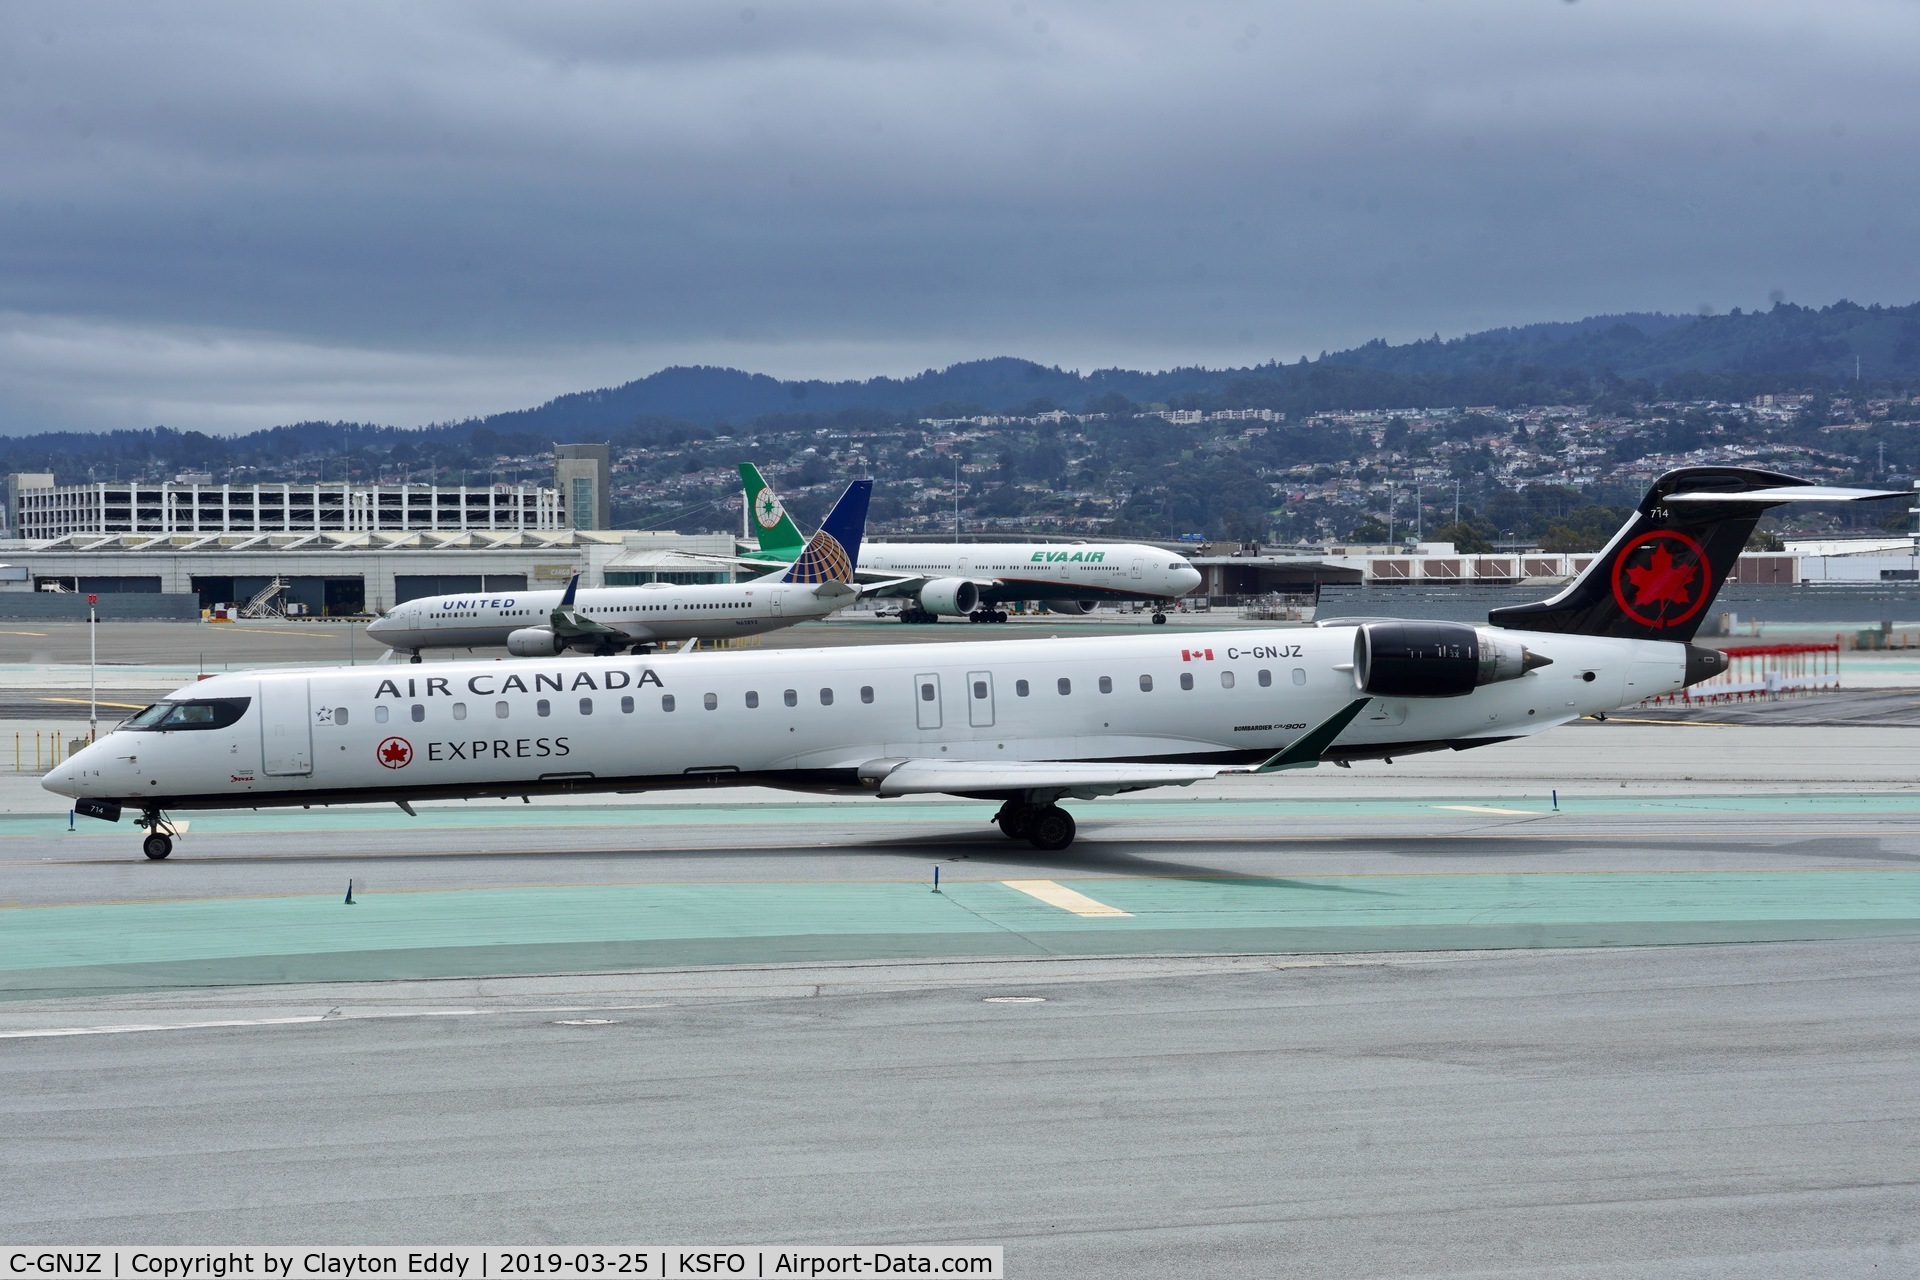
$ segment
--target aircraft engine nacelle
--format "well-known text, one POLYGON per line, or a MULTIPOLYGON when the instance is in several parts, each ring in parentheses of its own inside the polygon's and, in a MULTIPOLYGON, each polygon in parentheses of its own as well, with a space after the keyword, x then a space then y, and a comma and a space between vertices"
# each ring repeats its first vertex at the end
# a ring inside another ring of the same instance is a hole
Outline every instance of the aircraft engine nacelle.
POLYGON ((506 646, 510 654, 517 657, 550 657, 558 655, 561 651, 558 638, 549 627, 529 627, 515 630, 507 637, 506 646))
POLYGON ((1090 614, 1096 610, 1098 602, 1094 600, 1078 600, 1074 601, 1050 601, 1045 604, 1046 611, 1050 613, 1080 616, 1090 614))
POLYGON ((963 617, 971 614, 979 605, 979 590, 973 582, 959 578, 941 578, 928 583, 919 591, 918 604, 926 612, 940 616, 963 617))
POLYGON ((1464 695, 1483 685, 1515 679, 1552 661, 1526 649, 1518 640, 1494 629, 1459 623, 1411 621, 1366 623, 1356 629, 1353 668, 1355 691, 1372 696, 1397 697, 1451 697, 1464 695))

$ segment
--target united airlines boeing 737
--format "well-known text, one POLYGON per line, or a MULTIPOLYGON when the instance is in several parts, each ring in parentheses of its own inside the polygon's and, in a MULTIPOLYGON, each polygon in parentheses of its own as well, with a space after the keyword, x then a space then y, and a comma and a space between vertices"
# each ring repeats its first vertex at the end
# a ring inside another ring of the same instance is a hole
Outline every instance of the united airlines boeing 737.
POLYGON ((1688 643, 1764 509, 1792 501, 1848 501, 1900 495, 1817 487, 1788 476, 1742 468, 1697 466, 1664 475, 1589 569, 1550 601, 1495 610, 1487 625, 1384 620, 1284 629, 634 658, 625 656, 433 669, 360 668, 238 673, 207 678, 148 708, 47 774, 42 783, 88 817, 112 820, 136 810, 148 858, 168 857, 175 832, 166 814, 178 810, 618 791, 745 784, 888 797, 936 792, 998 801, 1000 830, 1044 850, 1066 848, 1076 824, 1060 803, 1222 776, 1497 743, 1690 685, 1726 669, 1723 654, 1688 643))
POLYGON ((852 584, 859 561, 872 480, 853 482, 789 567, 746 583, 676 585, 661 583, 579 590, 577 574, 565 590, 422 598, 404 602, 370 624, 366 631, 377 641, 418 661, 423 649, 501 646, 519 657, 553 656, 569 650, 606 654, 628 649, 644 653, 662 642, 754 635, 825 616, 855 601, 860 593, 852 584))

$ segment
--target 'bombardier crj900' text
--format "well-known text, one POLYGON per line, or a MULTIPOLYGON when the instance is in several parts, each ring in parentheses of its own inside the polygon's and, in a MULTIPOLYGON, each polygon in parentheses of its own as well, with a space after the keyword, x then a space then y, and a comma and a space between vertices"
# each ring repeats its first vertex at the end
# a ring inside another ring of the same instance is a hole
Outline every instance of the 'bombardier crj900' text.
POLYGON ((170 810, 651 789, 729 783, 891 797, 932 792, 998 800, 1001 830, 1045 850, 1065 848, 1075 831, 1062 802, 1255 771, 1497 743, 1688 685, 1726 669, 1723 655, 1688 643, 1763 510, 1785 502, 1894 496, 1812 486, 1791 477, 1747 469, 1700 466, 1664 475, 1589 569, 1552 600, 1494 611, 1487 625, 1381 620, 1294 629, 678 656, 659 661, 612 655, 419 674, 389 667, 240 673, 211 677, 140 713, 45 776, 44 786, 74 800, 77 813, 110 820, 136 809, 150 858, 171 852, 170 810))

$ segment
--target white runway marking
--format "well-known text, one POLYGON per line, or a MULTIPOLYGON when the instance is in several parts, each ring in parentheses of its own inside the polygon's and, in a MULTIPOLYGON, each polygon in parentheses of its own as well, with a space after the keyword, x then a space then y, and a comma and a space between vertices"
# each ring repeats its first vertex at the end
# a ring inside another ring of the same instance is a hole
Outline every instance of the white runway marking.
POLYGON ((1131 918, 1132 914, 1100 902, 1051 880, 1008 880, 1002 882, 1005 886, 1029 895, 1045 903, 1083 917, 1096 918, 1131 918))
POLYGON ((1521 810, 1508 808, 1459 804, 1443 804, 1432 806, 1437 809, 1486 814, 1524 816, 1541 816, 1540 811, 1521 810))

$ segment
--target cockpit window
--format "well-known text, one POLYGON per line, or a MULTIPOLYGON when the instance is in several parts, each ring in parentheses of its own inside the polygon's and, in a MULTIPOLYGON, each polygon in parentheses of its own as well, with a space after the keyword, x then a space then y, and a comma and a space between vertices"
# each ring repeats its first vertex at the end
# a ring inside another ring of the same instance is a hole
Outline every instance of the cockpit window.
POLYGON ((158 703, 143 710, 127 721, 121 728, 140 730, 181 731, 218 729, 232 725, 243 716, 250 702, 249 698, 208 699, 158 703))

